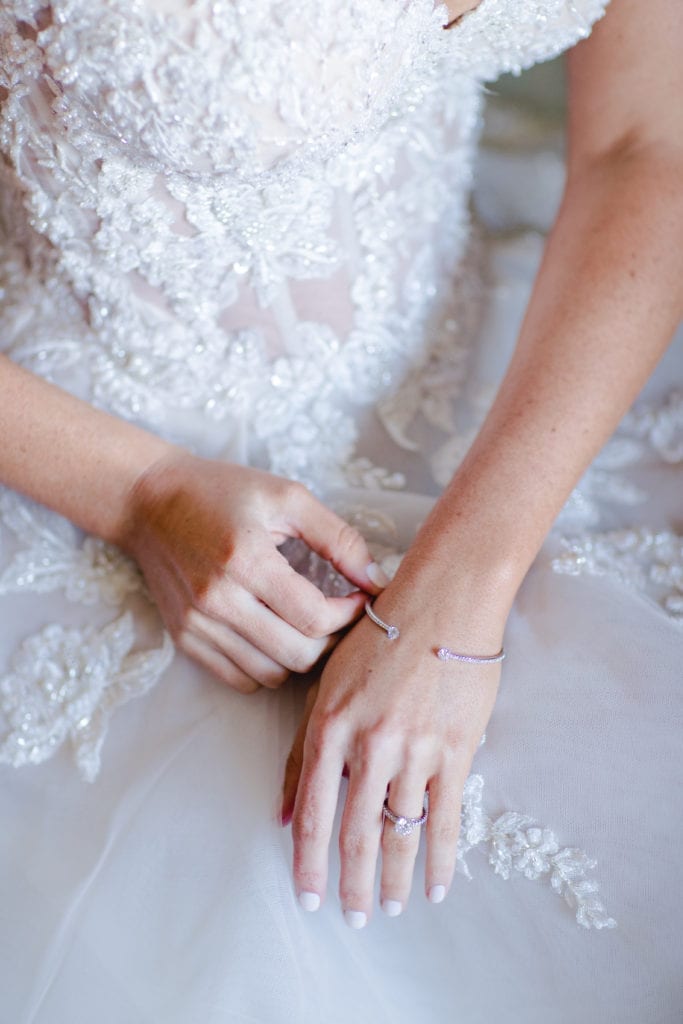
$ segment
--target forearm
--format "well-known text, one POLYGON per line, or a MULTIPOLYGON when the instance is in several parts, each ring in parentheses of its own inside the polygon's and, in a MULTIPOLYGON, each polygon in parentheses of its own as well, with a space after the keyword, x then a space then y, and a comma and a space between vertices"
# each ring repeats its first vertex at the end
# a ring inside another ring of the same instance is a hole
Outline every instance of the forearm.
POLYGON ((171 446, 159 438, 133 425, 96 409, 0 356, 0 482, 54 509, 85 530, 114 542, 120 539, 128 493, 138 476, 150 465, 169 451, 171 446))
POLYGON ((453 591, 470 588, 473 601, 482 596, 505 615, 521 581, 573 486, 620 420, 662 355, 683 312, 683 207, 680 195, 681 169, 666 158, 659 160, 644 155, 602 160, 575 172, 569 181, 561 210, 549 241, 513 358, 494 404, 468 456, 421 531, 402 568, 404 578, 430 577, 431 592, 448 607, 453 591))

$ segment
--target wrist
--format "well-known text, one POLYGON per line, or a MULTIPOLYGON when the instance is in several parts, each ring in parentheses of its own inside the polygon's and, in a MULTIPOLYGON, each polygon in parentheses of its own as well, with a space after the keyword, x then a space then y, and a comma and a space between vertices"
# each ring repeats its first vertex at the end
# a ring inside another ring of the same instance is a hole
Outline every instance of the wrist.
POLYGON ((172 474, 173 463, 183 457, 191 457, 185 450, 153 435, 144 435, 133 460, 126 463, 119 480, 119 493, 107 538, 130 555, 135 557, 136 540, 140 526, 140 512, 154 501, 153 492, 160 489, 159 482, 168 474, 172 474))
POLYGON ((421 563, 414 557, 406 556, 393 580, 374 601, 374 610, 385 622, 396 625, 404 635, 410 632, 420 635, 430 647, 450 646, 464 653, 481 654, 496 653, 502 646, 505 626, 517 588, 504 573, 496 574, 482 571, 480 566, 476 572, 441 562, 437 565, 421 563))

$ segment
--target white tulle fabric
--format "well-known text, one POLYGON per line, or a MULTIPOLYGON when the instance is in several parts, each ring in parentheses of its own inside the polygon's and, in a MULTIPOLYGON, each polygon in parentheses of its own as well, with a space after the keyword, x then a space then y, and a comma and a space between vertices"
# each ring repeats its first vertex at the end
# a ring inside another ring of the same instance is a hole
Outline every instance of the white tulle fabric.
MULTIPOLYGON (((674 857, 680 848, 681 696, 683 561, 680 525, 683 369, 678 339, 638 403, 575 490, 520 593, 511 617, 501 695, 465 790, 457 883, 443 907, 427 906, 419 889, 400 920, 375 919, 363 935, 345 928, 333 894, 317 916, 302 916, 291 893, 289 837, 275 824, 279 782, 304 695, 296 685, 246 698, 227 692, 173 651, 136 568, 116 551, 14 493, 0 493, 0 985, 7 1019, 24 1024, 198 1022, 458 1022, 674 1024, 683 999, 676 964, 681 914, 674 857)), ((468 209, 484 82, 556 54, 587 34, 606 6, 596 0, 486 0, 446 32, 447 9, 428 0, 274 0, 250 5, 224 0, 8 0, 0 11, 0 347, 15 360, 97 404, 206 454, 262 466, 307 483, 362 529, 390 572, 475 435, 506 364, 562 181, 561 151, 554 127, 493 102, 477 170, 473 227, 468 209)), ((291 560, 326 589, 339 585, 326 566, 293 544, 291 560)))

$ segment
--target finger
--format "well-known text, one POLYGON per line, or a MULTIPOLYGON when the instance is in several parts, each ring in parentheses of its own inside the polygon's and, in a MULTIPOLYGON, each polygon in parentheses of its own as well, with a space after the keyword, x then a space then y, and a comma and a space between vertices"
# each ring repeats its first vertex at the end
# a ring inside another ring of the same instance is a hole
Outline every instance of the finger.
POLYGON ((212 630, 212 636, 218 647, 225 647, 226 653, 240 664, 247 673, 252 673, 258 679, 259 665, 266 671, 266 666, 258 657, 259 653, 274 664, 300 674, 307 672, 320 660, 321 656, 332 648, 339 639, 337 634, 323 634, 319 637, 306 636, 264 604, 257 596, 241 587, 228 588, 223 581, 217 583, 201 603, 201 618, 211 620, 211 624, 204 627, 212 630))
POLYGON ((284 827, 291 821, 300 777, 303 764, 303 754, 305 737, 308 725, 320 684, 316 683, 309 688, 301 721, 286 764, 282 797, 281 822, 284 827))
MULTIPOLYGON (((279 663, 265 653, 233 628, 206 615, 194 611, 189 618, 191 631, 223 654, 248 676, 258 681, 261 685, 271 688, 277 688, 288 678, 292 670, 289 665, 279 663)), ((277 646, 272 644, 268 645, 273 649, 277 646)), ((320 641, 314 642, 320 646, 320 641)))
POLYGON ((289 509, 294 535, 301 537, 315 551, 322 557, 333 564, 338 571, 360 588, 373 594, 378 594, 390 581, 372 558, 364 538, 359 532, 311 494, 308 490, 302 488, 292 492, 289 509))
POLYGON ((328 852, 338 798, 340 781, 344 764, 344 738, 339 726, 330 722, 316 723, 313 715, 305 740, 303 762, 292 820, 292 831, 294 846, 294 884, 299 899, 304 909, 316 909, 325 895, 328 871, 328 852))
MULTIPOLYGON (((398 916, 406 906, 410 893, 415 861, 421 837, 422 826, 416 826, 409 835, 400 834, 392 820, 385 818, 382 836, 382 871, 380 899, 383 910, 390 916, 398 916)), ((388 797, 388 807, 397 815, 409 818, 420 818, 423 813, 427 773, 416 768, 403 771, 390 782, 388 797)))
POLYGON ((225 683, 242 693, 252 693, 260 688, 259 683, 245 673, 224 654, 213 647, 203 639, 188 631, 183 633, 178 646, 196 662, 206 668, 225 683))
POLYGON ((340 898, 346 922, 353 928, 363 928, 371 915, 375 877, 382 827, 382 806, 386 791, 388 778, 386 770, 382 771, 379 763, 373 764, 367 761, 356 768, 350 767, 349 784, 341 827, 339 844, 341 857, 340 898))
POLYGON ((426 824, 427 846, 425 889, 428 899, 434 903, 439 903, 445 898, 451 886, 456 865, 457 845, 460 829, 462 794, 468 771, 467 765, 459 765, 457 770, 449 772, 443 771, 429 781, 429 817, 426 824))
POLYGON ((258 581, 254 581, 252 592, 278 616, 306 637, 320 639, 347 627, 363 613, 367 595, 361 592, 355 592, 344 597, 326 597, 318 587, 291 567, 283 555, 277 553, 263 568, 258 581))

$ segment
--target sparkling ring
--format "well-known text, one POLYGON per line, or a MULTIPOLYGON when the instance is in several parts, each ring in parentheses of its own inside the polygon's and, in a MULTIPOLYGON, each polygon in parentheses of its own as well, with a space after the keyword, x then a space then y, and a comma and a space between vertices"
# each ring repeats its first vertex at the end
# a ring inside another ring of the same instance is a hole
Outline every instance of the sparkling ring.
POLYGON ((400 835, 405 836, 409 836, 417 827, 422 825, 427 821, 428 815, 428 808, 425 804, 422 816, 417 818, 413 818, 397 815, 388 807, 388 796, 384 802, 382 810, 383 817, 391 821, 394 825, 394 831, 400 835))

